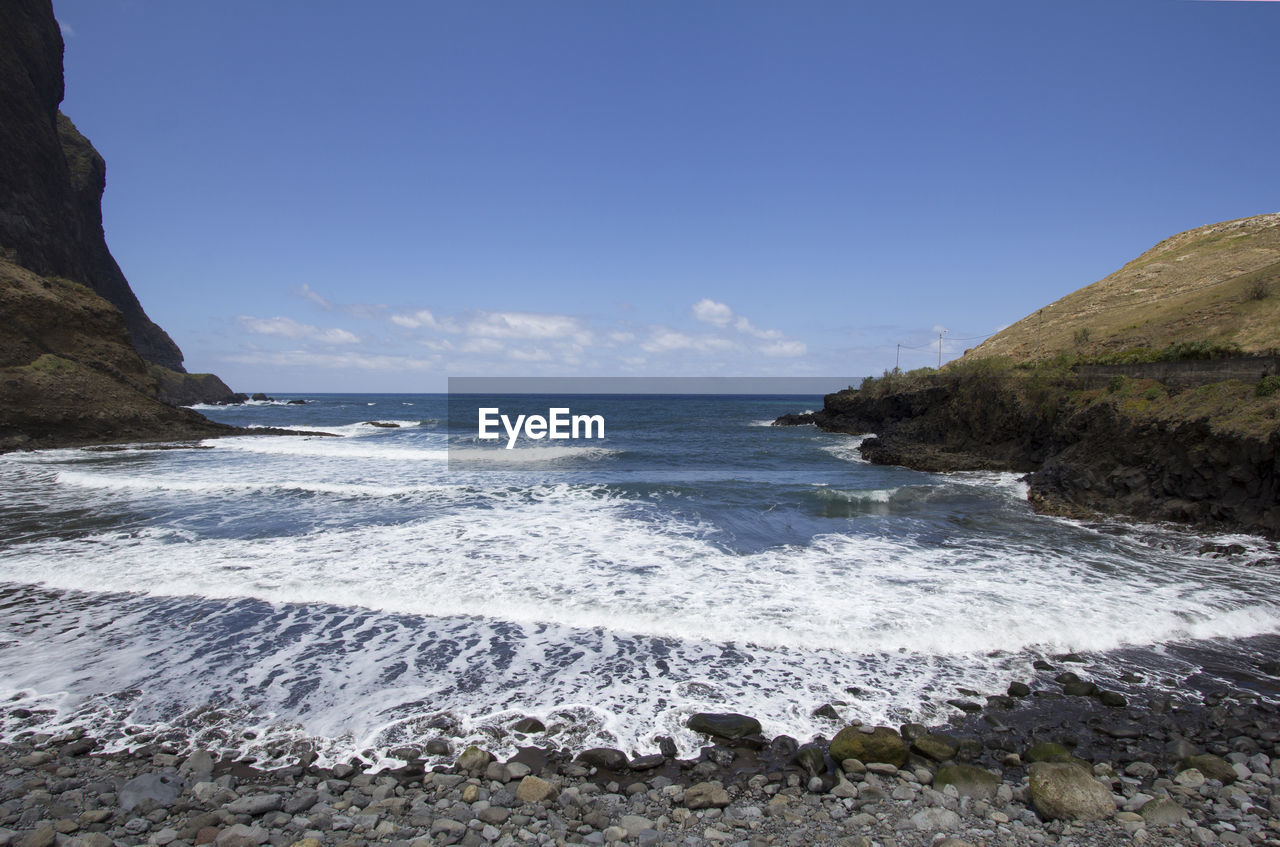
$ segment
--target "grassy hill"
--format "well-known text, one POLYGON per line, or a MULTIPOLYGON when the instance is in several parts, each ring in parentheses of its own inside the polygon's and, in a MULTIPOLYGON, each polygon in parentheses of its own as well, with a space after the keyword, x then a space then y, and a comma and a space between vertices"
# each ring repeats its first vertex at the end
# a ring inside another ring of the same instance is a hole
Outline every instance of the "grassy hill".
POLYGON ((1214 346, 1238 346, 1243 352, 1258 353, 1280 347, 1280 212, 1199 227, 1168 238, 1100 281, 1080 289, 1027 316, 966 353, 965 359, 1004 357, 1019 363, 1069 354, 1088 358, 1138 350, 1162 350, 1174 344, 1197 343, 1214 346))

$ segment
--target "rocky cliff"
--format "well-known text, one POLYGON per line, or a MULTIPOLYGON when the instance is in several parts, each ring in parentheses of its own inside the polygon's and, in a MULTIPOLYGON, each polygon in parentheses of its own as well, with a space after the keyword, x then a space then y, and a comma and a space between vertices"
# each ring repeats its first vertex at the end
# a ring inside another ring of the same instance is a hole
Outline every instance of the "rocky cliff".
POLYGON ((869 461, 932 471, 993 469, 1029 472, 1031 501, 1040 511, 1075 516, 1099 513, 1184 522, 1214 530, 1244 530, 1280 539, 1280 380, 1273 355, 1220 360, 1178 359, 1224 349, 1257 353, 1280 346, 1280 213, 1209 225, 1167 239, 1103 280, 1076 291, 1002 332, 937 373, 890 374, 865 382, 861 390, 829 394, 820 413, 780 417, 779 424, 814 423, 825 430, 878 436, 864 440, 860 450, 869 461))
POLYGON ((822 410, 811 415, 783 416, 781 424, 813 423, 827 431, 868 435, 859 449, 869 461, 929 471, 1006 470, 1029 472, 1030 501, 1041 512, 1082 518, 1098 513, 1181 522, 1216 531, 1246 531, 1280 539, 1280 392, 1259 394, 1260 383, 1228 380, 1185 390, 1172 389, 1154 380, 1120 379, 1104 389, 1085 389, 1071 374, 1001 373, 989 368, 970 368, 922 377, 872 381, 864 390, 827 395, 822 410))
MULTIPOLYGON (((216 402, 232 398, 232 391, 213 375, 186 375, 178 346, 146 314, 107 247, 100 212, 107 171, 103 159, 58 107, 63 97, 62 37, 48 0, 7 0, 0 4, 0 255, 6 260, 0 277, 7 312, 0 330, 0 354, 8 379, 1 394, 7 438, 27 437, 40 444, 52 443, 59 431, 74 441, 93 440, 91 419, 101 422, 101 437, 107 441, 142 432, 144 418, 157 428, 166 415, 154 408, 122 430, 118 414, 108 410, 70 425, 63 402, 73 395, 83 414, 93 405, 109 406, 120 401, 119 391, 139 393, 163 408, 161 401, 216 402), (103 308, 115 308, 129 348, 152 369, 124 367, 115 335, 116 324, 102 315, 103 308), (89 369, 72 380, 72 370, 60 365, 14 375, 9 369, 31 366, 50 355, 89 369), (51 322, 35 313, 40 308, 68 323, 51 322), (94 352, 111 352, 111 357, 95 364, 94 352), (90 304, 83 295, 96 294, 104 303, 90 304), (65 396, 58 386, 62 379, 70 380, 65 396), (100 405, 93 398, 94 386, 102 392, 100 405)), ((178 426, 191 425, 189 416, 175 412, 171 420, 178 426)))
POLYGON ((85 286, 58 277, 45 277, 0 258, 0 451, 111 442, 200 438, 232 433, 236 429, 212 422, 193 411, 164 404, 157 396, 156 385, 148 366, 133 347, 121 311, 85 286))

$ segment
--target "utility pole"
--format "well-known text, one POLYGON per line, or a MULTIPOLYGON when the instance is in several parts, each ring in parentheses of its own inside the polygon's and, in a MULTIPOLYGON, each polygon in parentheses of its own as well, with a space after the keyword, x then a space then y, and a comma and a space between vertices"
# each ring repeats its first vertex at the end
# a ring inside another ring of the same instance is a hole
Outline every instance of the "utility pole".
POLYGON ((942 361, 942 347, 943 333, 946 330, 939 332, 938 364, 938 369, 942 368, 941 367, 942 361))
POLYGON ((895 357, 895 367, 894 372, 895 374, 899 372, 900 356, 901 345, 899 342, 897 345, 897 351, 895 357))

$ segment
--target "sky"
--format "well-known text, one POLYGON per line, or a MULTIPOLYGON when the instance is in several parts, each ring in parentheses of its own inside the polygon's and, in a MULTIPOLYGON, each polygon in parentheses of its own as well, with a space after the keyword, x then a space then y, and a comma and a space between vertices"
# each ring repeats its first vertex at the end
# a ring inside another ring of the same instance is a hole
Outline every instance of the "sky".
POLYGON ((213 371, 240 391, 443 391, 449 376, 826 376, 935 365, 954 356, 1040 307, 1106 275, 1172 233, 1209 223, 1280 210, 1280 3, 1189 0, 1073 0, 1066 2, 659 0, 612 2, 246 0, 53 0, 66 42, 64 110, 108 161, 104 214, 108 243, 149 315, 180 344, 191 372, 213 371))

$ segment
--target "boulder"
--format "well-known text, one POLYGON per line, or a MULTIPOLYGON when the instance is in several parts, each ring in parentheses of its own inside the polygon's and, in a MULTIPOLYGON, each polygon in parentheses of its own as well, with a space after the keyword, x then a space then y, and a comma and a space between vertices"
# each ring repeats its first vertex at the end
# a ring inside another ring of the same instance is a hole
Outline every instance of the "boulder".
POLYGON ((1026 762, 1072 762, 1076 760, 1067 748, 1057 743, 1044 741, 1036 743, 1026 750, 1022 757, 1026 762))
POLYGON ((529 775, 524 777, 518 786, 515 793, 516 798, 523 803, 537 803, 543 801, 554 792, 554 785, 536 776, 529 775))
POLYGON ((798 749, 792 758, 792 763, 800 767, 811 777, 824 773, 827 768, 825 754, 817 744, 805 744, 798 749))
POLYGON ((494 758, 491 754, 474 746, 468 746, 459 757, 457 761, 458 770, 472 774, 479 774, 484 772, 488 765, 494 758))
POLYGON ((955 757, 957 750, 957 746, 945 736, 936 734, 925 734, 914 739, 911 743, 911 750, 920 755, 937 762, 944 762, 955 757))
POLYGON ((915 813, 910 819, 913 826, 918 830, 924 832, 947 832, 960 829, 962 825, 961 819, 956 812, 940 807, 930 807, 915 813))
POLYGON ((1107 787, 1097 781, 1089 770, 1074 763, 1036 762, 1029 767, 1029 791, 1032 803, 1042 817, 1049 820, 1069 820, 1090 821, 1108 817, 1116 810, 1115 801, 1107 787))
POLYGON ((244 814, 255 816, 263 815, 268 812, 281 810, 283 806, 283 799, 281 795, 268 793, 242 796, 225 806, 226 810, 234 815, 244 814))
POLYGON ((840 730, 832 741, 829 750, 832 760, 841 762, 847 759, 856 759, 864 763, 873 762, 887 763, 900 767, 906 763, 908 751, 906 743, 897 731, 889 727, 876 727, 868 733, 860 727, 851 727, 840 730))
POLYGON ((758 720, 744 715, 733 713, 697 713, 689 717, 686 725, 690 730, 729 740, 735 740, 746 736, 758 734, 763 730, 758 720))
POLYGON ((512 725, 511 729, 515 732, 527 734, 540 733, 545 732, 546 728, 545 724, 540 720, 534 717, 525 717, 512 725))
POLYGON ((1210 754, 1201 754, 1183 758, 1178 764, 1177 770, 1180 772, 1194 768, 1199 771, 1207 779, 1216 779, 1226 785, 1236 782, 1237 774, 1230 764, 1220 757, 1210 754))

